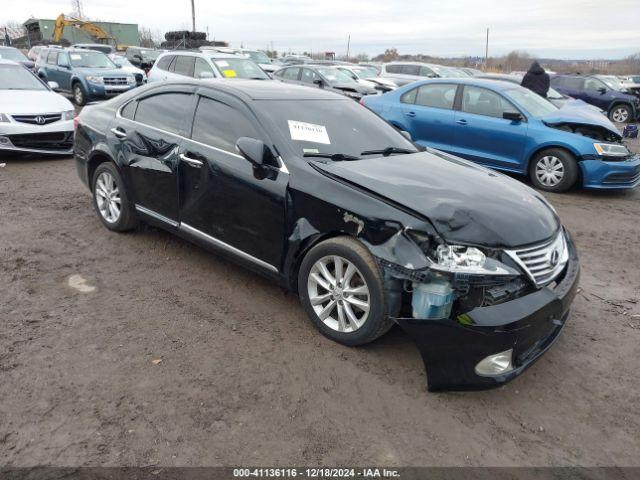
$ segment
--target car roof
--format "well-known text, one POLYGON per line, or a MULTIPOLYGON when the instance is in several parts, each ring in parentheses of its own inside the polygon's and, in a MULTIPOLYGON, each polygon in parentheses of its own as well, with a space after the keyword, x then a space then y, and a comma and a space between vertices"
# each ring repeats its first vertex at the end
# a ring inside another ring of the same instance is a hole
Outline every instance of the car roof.
POLYGON ((187 80, 159 82, 151 85, 159 87, 157 88, 176 86, 195 86, 201 88, 228 93, 242 98, 249 101, 256 100, 340 100, 353 101, 342 95, 319 89, 317 89, 270 80, 253 80, 243 79, 225 80, 221 79, 217 80, 208 80, 204 81, 194 79, 187 80))
POLYGON ((457 84, 473 86, 483 87, 498 91, 511 90, 520 86, 513 83, 497 79, 485 79, 474 77, 469 77, 467 78, 441 78, 421 80, 408 85, 414 86, 426 84, 434 84, 438 83, 451 84, 457 84))
POLYGON ((4 65, 19 66, 20 68, 24 68, 23 66, 16 62, 11 60, 5 59, 1 59, 0 57, 0 65, 4 65))
POLYGON ((208 50, 203 52, 199 51, 181 50, 173 50, 171 51, 165 52, 160 55, 162 57, 170 55, 179 55, 194 56, 208 58, 218 58, 222 59, 226 58, 245 59, 247 58, 244 56, 234 54, 218 52, 214 50, 208 50))

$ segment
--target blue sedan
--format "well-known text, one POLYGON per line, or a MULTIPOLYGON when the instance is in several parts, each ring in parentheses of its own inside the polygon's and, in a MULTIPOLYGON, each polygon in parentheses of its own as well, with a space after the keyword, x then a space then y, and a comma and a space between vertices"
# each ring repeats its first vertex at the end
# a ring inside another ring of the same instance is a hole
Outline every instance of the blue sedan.
POLYGON ((400 130, 408 132, 416 143, 453 154, 496 169, 528 175, 536 187, 544 190, 558 192, 566 191, 579 181, 586 188, 609 189, 633 188, 640 183, 640 155, 634 155, 621 142, 620 132, 605 116, 596 111, 568 105, 560 109, 529 90, 508 82, 470 78, 466 79, 438 79, 416 82, 380 96, 363 97, 362 103, 400 130))

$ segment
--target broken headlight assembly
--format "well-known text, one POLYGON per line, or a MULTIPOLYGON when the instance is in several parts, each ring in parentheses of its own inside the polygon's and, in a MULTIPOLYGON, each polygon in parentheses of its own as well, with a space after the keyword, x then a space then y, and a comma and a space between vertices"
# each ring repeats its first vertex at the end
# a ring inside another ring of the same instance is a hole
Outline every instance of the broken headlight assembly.
POLYGON ((621 144, 605 143, 594 143, 593 146, 599 156, 606 157, 609 159, 622 159, 627 157, 631 154, 627 147, 621 144))

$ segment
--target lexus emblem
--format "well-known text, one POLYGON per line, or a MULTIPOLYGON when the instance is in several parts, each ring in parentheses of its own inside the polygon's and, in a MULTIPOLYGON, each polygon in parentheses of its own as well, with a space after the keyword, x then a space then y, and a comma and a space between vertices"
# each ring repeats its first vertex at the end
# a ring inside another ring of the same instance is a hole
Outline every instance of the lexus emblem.
POLYGON ((37 116, 35 119, 36 123, 40 125, 44 125, 45 123, 46 122, 44 117, 42 116, 37 116))
POLYGON ((558 265, 560 258, 560 252, 556 249, 554 249, 551 253, 549 259, 549 261, 550 265, 554 267, 558 265))

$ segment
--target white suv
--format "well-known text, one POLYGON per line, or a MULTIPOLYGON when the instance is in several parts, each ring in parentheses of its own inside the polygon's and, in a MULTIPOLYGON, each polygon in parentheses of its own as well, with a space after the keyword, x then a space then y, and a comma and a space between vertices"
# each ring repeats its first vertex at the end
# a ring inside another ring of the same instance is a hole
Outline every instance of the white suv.
POLYGON ((187 77, 201 79, 212 79, 216 78, 229 79, 237 78, 248 79, 269 80, 268 76, 255 62, 244 56, 208 51, 201 52, 189 51, 170 51, 159 56, 148 74, 148 83, 167 80, 179 80, 187 77))

